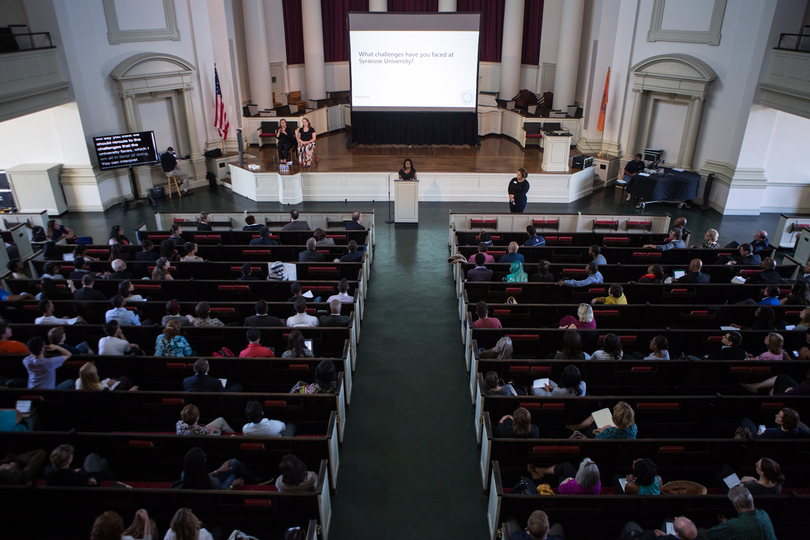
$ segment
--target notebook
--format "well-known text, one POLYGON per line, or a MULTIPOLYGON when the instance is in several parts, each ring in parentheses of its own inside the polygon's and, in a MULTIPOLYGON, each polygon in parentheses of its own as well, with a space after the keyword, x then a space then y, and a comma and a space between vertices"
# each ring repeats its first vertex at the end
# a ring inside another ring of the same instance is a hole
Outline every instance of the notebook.
POLYGON ((27 414, 31 412, 32 401, 28 400, 17 400, 16 405, 16 410, 22 414, 27 414))
POLYGON ((227 379, 223 378, 218 379, 220 380, 223 386, 223 388, 227 388, 227 379))
POLYGON ((673 273, 673 277, 676 279, 680 279, 680 278, 685 276, 686 272, 682 270, 674 270, 673 273))
POLYGON ((309 339, 307 340, 305 340, 305 345, 308 350, 312 351, 313 349, 313 340, 309 339))
POLYGON ((533 389, 545 389, 545 385, 549 384, 550 379, 548 378, 541 378, 543 379, 538 379, 533 381, 533 389))
POLYGON ((730 489, 739 485, 740 485, 740 480, 736 473, 732 473, 732 474, 728 476, 723 479, 724 482, 728 487, 730 489))
POLYGON ((592 417, 593 417, 596 424, 597 428, 601 428, 607 426, 613 425, 612 413, 609 408, 605 408, 598 411, 592 413, 592 417))
POLYGON ((618 480, 620 485, 623 492, 625 491, 625 487, 627 483, 627 479, 625 478, 619 478, 618 480))

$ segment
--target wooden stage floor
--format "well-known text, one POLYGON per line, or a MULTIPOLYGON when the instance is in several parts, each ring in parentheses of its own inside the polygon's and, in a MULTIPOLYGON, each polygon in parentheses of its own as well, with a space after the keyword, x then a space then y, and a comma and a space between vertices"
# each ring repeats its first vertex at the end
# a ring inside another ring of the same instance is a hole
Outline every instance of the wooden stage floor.
MULTIPOLYGON (((289 173, 310 172, 395 172, 399 170, 405 158, 411 158, 417 172, 446 173, 483 173, 512 174, 523 166, 529 173, 539 174, 543 153, 539 146, 531 146, 525 149, 509 137, 500 135, 488 135, 480 138, 481 146, 421 145, 359 145, 353 148, 346 148, 346 142, 352 132, 344 130, 318 136, 316 143, 317 162, 308 169, 301 169, 297 162, 290 167, 289 173)), ((278 155, 275 146, 266 145, 261 148, 252 144, 247 152, 257 157, 246 161, 260 165, 265 172, 278 172, 278 161, 273 164, 273 157, 278 155)))

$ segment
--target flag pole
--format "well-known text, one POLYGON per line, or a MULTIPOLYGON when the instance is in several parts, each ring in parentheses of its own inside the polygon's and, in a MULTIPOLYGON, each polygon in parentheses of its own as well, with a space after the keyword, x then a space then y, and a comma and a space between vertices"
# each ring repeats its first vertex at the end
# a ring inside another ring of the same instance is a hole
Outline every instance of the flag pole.
POLYGON ((606 112, 608 101, 608 93, 611 67, 608 67, 604 89, 601 103, 597 129, 601 133, 600 142, 600 149, 597 157, 601 158, 604 154, 603 153, 604 129, 605 125, 606 112))

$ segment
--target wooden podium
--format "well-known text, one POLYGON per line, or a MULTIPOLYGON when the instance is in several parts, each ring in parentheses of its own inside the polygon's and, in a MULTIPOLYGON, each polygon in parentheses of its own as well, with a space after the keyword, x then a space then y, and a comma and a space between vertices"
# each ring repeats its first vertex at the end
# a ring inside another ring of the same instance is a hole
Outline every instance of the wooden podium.
POLYGON ((394 219, 395 223, 418 223, 418 188, 419 184, 418 180, 398 180, 394 182, 395 186, 395 214, 394 219))
POLYGON ((569 167, 568 163, 572 138, 572 134, 558 135, 544 134, 544 148, 541 169, 545 172, 567 172, 569 167))

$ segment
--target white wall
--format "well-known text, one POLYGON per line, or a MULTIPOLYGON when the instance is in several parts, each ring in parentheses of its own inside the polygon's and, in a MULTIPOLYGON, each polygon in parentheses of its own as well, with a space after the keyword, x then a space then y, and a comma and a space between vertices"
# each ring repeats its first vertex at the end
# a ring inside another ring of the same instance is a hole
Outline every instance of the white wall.
POLYGON ((765 171, 769 183, 794 183, 810 185, 810 169, 802 165, 805 157, 810 155, 810 138, 806 135, 810 133, 810 120, 779 111, 775 111, 775 121, 765 161, 765 171))
POLYGON ((678 161, 680 144, 686 118, 687 107, 685 103, 669 102, 655 99, 653 106, 653 113, 650 137, 645 147, 665 150, 664 160, 673 163, 678 161))
POLYGON ((543 63, 547 63, 556 64, 560 34, 560 25, 562 12, 563 0, 546 0, 544 4, 539 61, 539 66, 537 83, 535 89, 539 92, 542 87, 542 69, 543 63))
POLYGON ((76 102, 70 103, 0 123, 0 146, 3 150, 0 160, 0 169, 7 169, 17 165, 43 163, 60 163, 70 166, 81 165, 90 163, 87 149, 83 142, 84 136, 76 102))
POLYGON ((28 23, 24 0, 3 0, 0 4, 0 27, 5 27, 9 25, 27 25, 28 23))

